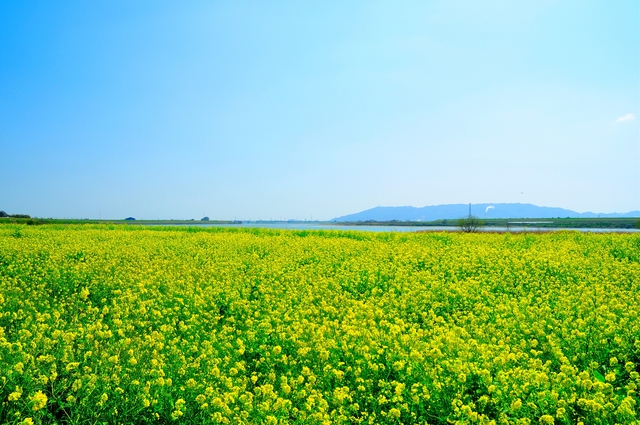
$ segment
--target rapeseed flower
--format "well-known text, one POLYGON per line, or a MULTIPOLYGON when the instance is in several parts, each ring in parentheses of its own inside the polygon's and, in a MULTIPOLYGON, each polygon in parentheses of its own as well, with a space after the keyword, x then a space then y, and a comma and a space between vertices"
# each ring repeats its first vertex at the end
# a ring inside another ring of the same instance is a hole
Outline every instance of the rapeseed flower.
POLYGON ((631 261, 640 245, 638 235, 587 235, 568 233, 538 235, 374 234, 331 232, 252 231, 215 229, 193 232, 176 229, 110 228, 106 226, 24 227, 23 238, 4 237, 6 230, 0 225, 0 322, 13 326, 0 329, 0 368, 5 405, 0 422, 20 423, 39 404, 38 415, 54 402, 82 422, 180 421, 184 422, 253 423, 285 419, 302 423, 428 423, 436 417, 451 423, 562 423, 573 420, 591 424, 623 424, 637 422, 639 374, 635 360, 640 344, 640 262, 631 261), (199 406, 196 412, 187 412, 189 403, 199 406), (44 404, 32 395, 41 392, 44 404))
POLYGON ((32 409, 33 411, 37 411, 43 408, 44 408, 47 403, 48 399, 46 395, 41 391, 37 391, 30 399, 32 404, 32 409))

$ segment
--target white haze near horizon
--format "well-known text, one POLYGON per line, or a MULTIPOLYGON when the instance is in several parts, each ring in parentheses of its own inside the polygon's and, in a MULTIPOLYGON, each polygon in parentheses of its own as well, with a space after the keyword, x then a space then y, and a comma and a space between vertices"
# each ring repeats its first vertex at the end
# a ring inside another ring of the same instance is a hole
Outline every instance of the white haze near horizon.
POLYGON ((0 13, 0 210, 43 217, 170 219, 329 219, 379 206, 416 206, 462 203, 525 203, 599 213, 640 211, 640 80, 640 3, 634 0, 612 2, 470 0, 321 2, 316 4, 283 2, 214 2, 116 1, 103 4, 76 0, 67 2, 2 2, 0 13))

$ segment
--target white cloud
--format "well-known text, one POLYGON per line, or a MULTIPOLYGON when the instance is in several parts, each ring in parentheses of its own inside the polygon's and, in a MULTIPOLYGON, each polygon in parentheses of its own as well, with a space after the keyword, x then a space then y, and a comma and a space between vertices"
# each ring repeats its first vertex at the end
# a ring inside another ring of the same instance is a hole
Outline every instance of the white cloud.
POLYGON ((618 118, 615 122, 616 124, 628 121, 635 121, 636 119, 636 118, 635 114, 631 113, 630 113, 618 118))

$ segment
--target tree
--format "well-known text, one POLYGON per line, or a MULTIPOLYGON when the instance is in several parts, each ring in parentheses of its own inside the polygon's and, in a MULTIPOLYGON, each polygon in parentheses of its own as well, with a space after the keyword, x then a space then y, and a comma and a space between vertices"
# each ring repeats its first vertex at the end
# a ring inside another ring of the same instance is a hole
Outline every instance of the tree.
POLYGON ((470 215, 468 217, 459 219, 458 222, 458 227, 460 227, 461 231, 469 233, 477 232, 479 227, 483 226, 483 222, 477 217, 470 215))
POLYGON ((0 211, 0 217, 9 217, 9 215, 4 211, 0 211))

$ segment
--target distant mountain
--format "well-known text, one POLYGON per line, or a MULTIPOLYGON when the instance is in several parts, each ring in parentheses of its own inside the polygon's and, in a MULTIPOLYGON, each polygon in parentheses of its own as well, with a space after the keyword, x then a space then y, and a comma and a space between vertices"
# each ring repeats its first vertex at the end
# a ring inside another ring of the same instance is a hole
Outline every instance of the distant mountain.
MULTIPOLYGON (((430 221, 444 219, 455 219, 466 217, 469 213, 469 204, 445 204, 447 205, 426 206, 421 208, 408 206, 398 207, 377 207, 360 212, 335 218, 330 221, 341 222, 346 221, 351 222, 372 220, 377 221, 389 221, 393 220, 404 221, 430 221)), ((565 218, 622 217, 640 217, 640 211, 633 211, 626 213, 594 213, 590 212, 580 213, 562 208, 548 207, 542 207, 530 204, 512 203, 485 203, 471 205, 471 214, 482 219, 497 218, 565 218)))

